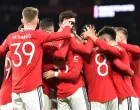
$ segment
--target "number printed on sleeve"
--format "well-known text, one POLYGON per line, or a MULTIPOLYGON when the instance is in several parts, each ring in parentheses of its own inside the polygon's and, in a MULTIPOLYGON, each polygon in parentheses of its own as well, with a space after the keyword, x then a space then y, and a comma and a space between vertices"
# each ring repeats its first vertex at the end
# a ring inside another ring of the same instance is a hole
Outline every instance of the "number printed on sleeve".
MULTIPOLYGON (((31 42, 25 42, 22 46, 22 51, 25 56, 29 56, 29 58, 27 64, 28 66, 31 62, 35 51, 35 47, 33 43, 31 42), (25 50, 25 46, 28 45, 30 45, 32 49, 31 52, 27 53, 25 50)), ((20 53, 18 53, 18 50, 21 45, 21 43, 14 43, 10 45, 12 46, 16 46, 16 48, 14 52, 14 56, 15 55, 19 57, 19 63, 16 64, 12 59, 12 62, 15 67, 17 67, 21 66, 22 62, 22 57, 20 53)))
POLYGON ((108 67, 107 62, 106 64, 107 59, 106 55, 102 53, 98 53, 95 57, 95 61, 98 66, 97 69, 98 74, 101 76, 106 76, 108 73, 108 67), (103 65, 107 68, 106 69, 105 73, 103 73, 101 72, 101 68, 103 65), (102 56, 103 56, 104 59, 103 62, 99 62, 98 59, 98 57, 102 56))

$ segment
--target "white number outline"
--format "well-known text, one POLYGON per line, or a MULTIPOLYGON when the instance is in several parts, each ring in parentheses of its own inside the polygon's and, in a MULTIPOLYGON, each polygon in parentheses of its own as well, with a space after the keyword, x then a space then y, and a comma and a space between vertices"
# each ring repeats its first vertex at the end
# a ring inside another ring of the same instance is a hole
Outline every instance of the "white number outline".
MULTIPOLYGON (((22 47, 22 51, 24 55, 29 56, 31 57, 28 59, 28 61, 27 65, 29 65, 30 64, 33 57, 35 51, 35 47, 33 43, 31 42, 25 42, 22 47), (27 45, 30 45, 32 47, 32 51, 29 53, 28 54, 25 50, 25 46, 27 45)), ((18 54, 18 50, 21 44, 22 43, 14 43, 10 45, 12 46, 16 46, 16 48, 14 54, 18 56, 19 58, 19 62, 17 65, 12 59, 13 64, 15 67, 19 67, 22 63, 22 58, 20 54, 19 52, 18 54)))
POLYGON ((28 56, 30 55, 30 57, 28 61, 27 65, 30 64, 33 57, 35 51, 35 47, 33 43, 31 42, 25 42, 22 47, 22 50, 25 55, 28 56), (30 45, 32 47, 32 51, 29 53, 25 52, 25 47, 26 45, 30 45))
POLYGON ((12 68, 12 63, 10 59, 11 58, 6 58, 5 60, 5 71, 7 72, 5 80, 6 79, 8 78, 12 68), (8 62, 10 64, 9 67, 10 68, 6 68, 8 66, 8 62))
POLYGON ((107 62, 106 64, 107 59, 106 55, 102 53, 98 53, 95 57, 95 61, 98 66, 97 71, 100 76, 106 76, 108 73, 108 67, 107 62), (100 68, 102 68, 100 67, 104 65, 106 68, 106 72, 105 73, 101 73, 100 68), (104 61, 100 63, 98 60, 99 55, 100 56, 103 56, 104 57, 104 61))
POLYGON ((13 64, 15 67, 19 67, 21 65, 22 61, 21 55, 17 52, 19 48, 21 43, 14 43, 10 45, 12 46, 16 46, 16 48, 14 54, 18 56, 19 58, 19 63, 17 65, 12 59, 13 64))

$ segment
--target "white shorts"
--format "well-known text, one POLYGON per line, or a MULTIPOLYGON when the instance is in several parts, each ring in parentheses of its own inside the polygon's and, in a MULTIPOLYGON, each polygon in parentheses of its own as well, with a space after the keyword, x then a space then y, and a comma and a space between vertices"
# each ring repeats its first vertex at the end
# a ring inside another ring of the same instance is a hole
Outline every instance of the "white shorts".
POLYGON ((140 110, 140 98, 138 98, 138 102, 139 110, 140 110))
POLYGON ((91 106, 91 110, 118 110, 118 98, 115 98, 114 100, 102 103, 100 102, 90 102, 91 106))
POLYGON ((44 99, 43 90, 42 92, 42 88, 41 86, 37 88, 38 89, 33 90, 30 92, 15 94, 17 93, 12 93, 12 99, 13 105, 15 110, 44 110, 45 106, 44 99))
POLYGON ((119 110, 139 110, 139 103, 138 105, 139 101, 138 103, 138 98, 132 97, 127 97, 129 98, 125 98, 123 101, 119 102, 119 110))
POLYGON ((13 110, 13 106, 12 102, 10 103, 9 103, 5 105, 1 105, 0 110, 13 110))
POLYGON ((57 106, 57 110, 90 110, 90 105, 87 98, 87 95, 85 87, 80 87, 74 94, 70 96, 65 98, 60 98, 62 99, 58 98, 57 100, 58 104, 57 106))
POLYGON ((43 110, 50 110, 51 106, 50 105, 50 101, 48 96, 44 94, 45 107, 45 109, 43 110))

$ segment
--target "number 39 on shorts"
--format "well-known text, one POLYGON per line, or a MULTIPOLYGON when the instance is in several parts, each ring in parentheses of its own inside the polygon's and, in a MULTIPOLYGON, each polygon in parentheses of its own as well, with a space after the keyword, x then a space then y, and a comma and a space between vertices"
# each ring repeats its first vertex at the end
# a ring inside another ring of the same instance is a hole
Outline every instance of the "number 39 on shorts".
MULTIPOLYGON (((35 47, 33 43, 31 42, 27 42, 23 43, 23 44, 21 48, 22 48, 22 51, 25 56, 29 56, 29 58, 27 64, 28 66, 31 62, 35 51, 35 47), (27 53, 25 50, 25 47, 26 45, 30 45, 31 47, 31 52, 27 53)), ((15 43, 11 44, 11 46, 15 46, 16 48, 14 52, 14 56, 15 55, 19 57, 19 63, 16 64, 12 59, 12 62, 15 67, 17 67, 21 66, 22 62, 22 57, 20 53, 18 52, 19 48, 21 45, 21 43, 15 43)))
POLYGON ((97 73, 101 76, 106 76, 108 73, 108 67, 107 62, 106 64, 107 59, 106 55, 102 53, 98 53, 95 57, 95 61, 98 66, 97 69, 97 73), (103 72, 102 74, 101 69, 102 66, 105 66, 106 69, 104 74, 103 72), (101 62, 98 61, 98 57, 101 57, 102 56, 104 60, 101 62))

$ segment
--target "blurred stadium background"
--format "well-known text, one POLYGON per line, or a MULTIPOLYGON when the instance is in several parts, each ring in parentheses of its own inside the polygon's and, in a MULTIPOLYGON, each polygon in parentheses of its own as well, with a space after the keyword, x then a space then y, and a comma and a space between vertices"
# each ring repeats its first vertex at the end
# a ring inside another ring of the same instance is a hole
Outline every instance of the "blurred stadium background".
MULTIPOLYGON (((121 26, 127 28, 129 33, 129 37, 128 42, 132 44, 136 44, 140 46, 140 35, 139 37, 140 31, 140 5, 140 1, 138 0, 0 0, 0 43, 2 43, 9 33, 10 33, 17 30, 18 26, 22 23, 20 22, 21 18, 21 12, 24 7, 29 6, 33 6, 38 8, 40 12, 39 19, 46 18, 51 18, 54 20, 56 29, 58 28, 58 17, 59 15, 62 11, 71 9, 72 10, 78 14, 77 24, 78 28, 78 33, 80 33, 80 30, 83 25, 87 23, 91 23, 95 24, 97 31, 102 27, 106 25, 111 26, 121 26), (120 11, 116 11, 116 13, 112 12, 112 10, 118 10, 120 11), (101 8, 105 5, 105 6, 108 6, 104 8, 101 8), (103 13, 101 12, 99 11, 103 11, 103 13), (115 5, 115 9, 114 8, 115 5)), ((4 59, 3 57, 0 61, 0 86, 2 81, 3 75, 4 59)))

